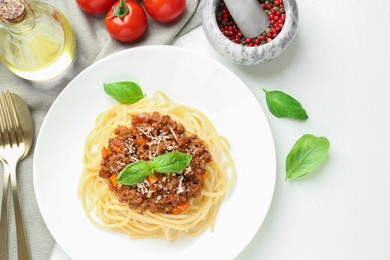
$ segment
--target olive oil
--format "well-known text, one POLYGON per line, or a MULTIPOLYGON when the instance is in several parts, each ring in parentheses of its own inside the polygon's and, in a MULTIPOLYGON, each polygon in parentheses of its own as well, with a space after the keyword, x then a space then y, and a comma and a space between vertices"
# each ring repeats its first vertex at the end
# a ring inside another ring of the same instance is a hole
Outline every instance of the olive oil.
POLYGON ((30 80, 37 81, 46 80, 57 76, 66 70, 72 63, 74 59, 76 51, 76 41, 71 26, 65 17, 60 11, 49 5, 31 0, 4 0, 2 1, 17 2, 23 3, 25 11, 20 11, 20 13, 24 12, 16 22, 14 17, 6 19, 2 18, 1 23, 3 26, 0 30, 0 58, 5 65, 14 73, 20 77, 30 80))

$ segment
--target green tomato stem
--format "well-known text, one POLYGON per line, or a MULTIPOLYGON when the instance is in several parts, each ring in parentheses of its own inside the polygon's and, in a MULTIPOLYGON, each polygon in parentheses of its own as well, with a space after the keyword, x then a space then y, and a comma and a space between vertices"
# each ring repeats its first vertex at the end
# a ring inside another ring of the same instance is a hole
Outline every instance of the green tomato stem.
POLYGON ((122 18, 128 14, 129 10, 126 4, 126 0, 120 0, 120 3, 118 7, 116 9, 114 6, 114 16, 117 16, 118 18, 122 18))

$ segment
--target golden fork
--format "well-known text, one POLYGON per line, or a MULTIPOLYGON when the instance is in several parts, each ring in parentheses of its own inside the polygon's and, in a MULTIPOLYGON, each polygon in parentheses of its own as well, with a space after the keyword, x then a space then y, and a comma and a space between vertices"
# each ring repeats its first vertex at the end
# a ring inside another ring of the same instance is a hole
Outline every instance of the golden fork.
POLYGON ((19 201, 16 178, 16 171, 18 162, 26 155, 26 151, 30 148, 26 144, 26 140, 21 126, 14 100, 13 95, 7 91, 6 93, 1 93, 0 98, 0 159, 4 165, 4 180, 2 202, 0 224, 0 259, 8 259, 8 244, 7 211, 7 202, 9 177, 11 177, 11 185, 13 197, 16 225, 18 252, 18 259, 31 259, 31 257, 23 222, 19 201))

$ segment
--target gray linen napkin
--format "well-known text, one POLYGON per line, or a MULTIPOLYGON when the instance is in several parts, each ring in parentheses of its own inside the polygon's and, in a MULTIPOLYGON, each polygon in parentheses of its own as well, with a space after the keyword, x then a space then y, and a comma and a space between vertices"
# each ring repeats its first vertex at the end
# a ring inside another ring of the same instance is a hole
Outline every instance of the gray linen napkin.
MULTIPOLYGON (((188 32, 200 24, 201 5, 199 0, 187 0, 187 8, 183 16, 179 21, 167 24, 160 24, 150 19, 148 28, 146 33, 141 39, 134 43, 124 44, 111 39, 104 26, 104 15, 91 15, 80 10, 75 0, 40 0, 52 5, 64 13, 72 25, 77 39, 77 55, 73 66, 62 75, 52 80, 44 82, 32 82, 19 78, 10 72, 4 65, 0 63, 0 91, 8 90, 20 96, 27 102, 32 113, 35 129, 35 141, 39 132, 41 125, 46 114, 56 97, 71 80, 84 69, 95 61, 115 52, 136 46, 166 44, 170 44, 178 37, 188 32)), ((34 193, 32 172, 34 151, 34 146, 29 155, 18 166, 18 184, 20 201, 24 217, 26 230, 31 250, 32 258, 42 260, 49 259, 54 241, 45 225, 38 208, 34 193)), ((11 197, 9 194, 9 227, 10 259, 17 259, 16 238, 15 224, 11 197)), ((3 187, 3 166, 0 165, 0 187, 3 187)), ((47 185, 56 185, 49 182, 47 185)))

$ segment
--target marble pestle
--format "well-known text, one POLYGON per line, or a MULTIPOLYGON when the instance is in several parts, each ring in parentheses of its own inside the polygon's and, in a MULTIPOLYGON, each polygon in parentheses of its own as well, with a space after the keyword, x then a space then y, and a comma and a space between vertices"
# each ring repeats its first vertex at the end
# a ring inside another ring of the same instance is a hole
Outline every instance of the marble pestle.
POLYGON ((224 0, 225 3, 232 17, 236 23, 242 34, 247 38, 252 38, 258 36, 268 28, 270 23, 268 16, 262 8, 257 0, 224 0))

